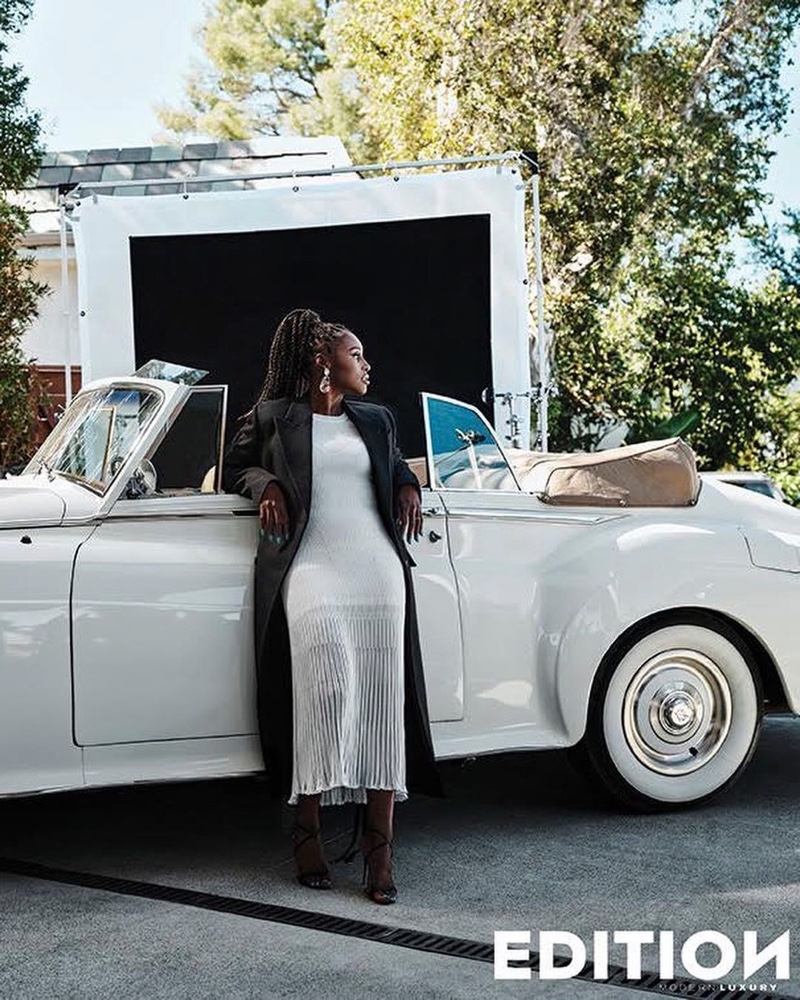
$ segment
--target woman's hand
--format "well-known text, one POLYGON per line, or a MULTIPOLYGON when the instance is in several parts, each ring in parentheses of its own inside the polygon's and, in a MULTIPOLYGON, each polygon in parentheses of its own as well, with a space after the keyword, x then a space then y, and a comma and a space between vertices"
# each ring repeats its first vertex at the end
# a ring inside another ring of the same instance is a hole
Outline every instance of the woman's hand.
POLYGON ((417 488, 407 483, 399 488, 396 499, 396 519, 401 535, 405 535, 406 541, 418 541, 422 533, 423 521, 420 497, 417 488))
POLYGON ((289 516, 284 491, 275 481, 267 486, 262 496, 259 507, 259 513, 260 523, 268 542, 276 546, 280 546, 289 540, 291 530, 289 516))

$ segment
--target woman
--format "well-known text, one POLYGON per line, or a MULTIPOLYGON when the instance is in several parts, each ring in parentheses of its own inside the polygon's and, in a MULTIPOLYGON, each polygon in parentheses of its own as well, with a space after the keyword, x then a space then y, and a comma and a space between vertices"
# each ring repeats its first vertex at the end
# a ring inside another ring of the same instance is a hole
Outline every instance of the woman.
POLYGON ((394 418, 386 408, 344 396, 363 396, 368 390, 370 368, 358 338, 344 326, 324 322, 310 309, 296 309, 281 320, 271 346, 266 379, 258 402, 233 440, 225 460, 225 488, 258 500, 262 534, 256 562, 256 642, 260 725, 265 763, 278 791, 297 807, 292 840, 299 882, 313 889, 329 889, 331 884, 320 837, 320 806, 348 802, 367 803, 363 842, 366 893, 375 903, 393 903, 398 895, 392 879, 391 856, 394 802, 404 800, 408 789, 441 794, 433 760, 410 569, 413 562, 402 540, 418 540, 422 527, 419 484, 396 447, 394 418))

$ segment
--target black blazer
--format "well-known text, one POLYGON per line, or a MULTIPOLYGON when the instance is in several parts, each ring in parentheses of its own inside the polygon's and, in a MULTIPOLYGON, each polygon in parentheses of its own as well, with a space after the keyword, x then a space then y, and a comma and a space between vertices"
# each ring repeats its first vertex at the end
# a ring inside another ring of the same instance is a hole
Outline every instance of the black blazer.
MULTIPOLYGON (((302 539, 311 500, 311 406, 306 400, 281 399, 260 402, 245 418, 226 454, 223 470, 223 487, 259 502, 269 483, 278 482, 286 494, 291 521, 291 539, 279 548, 262 538, 257 552, 255 582, 255 630, 259 720, 265 763, 277 794, 288 795, 291 787, 292 739, 291 655, 280 587, 302 539)), ((441 787, 434 763, 411 572, 412 561, 395 521, 395 502, 398 489, 407 483, 419 489, 419 483, 397 448, 395 419, 389 409, 363 400, 344 400, 344 410, 361 435, 371 460, 372 480, 380 516, 404 569, 406 604, 404 645, 407 782, 409 790, 441 795, 441 787)))

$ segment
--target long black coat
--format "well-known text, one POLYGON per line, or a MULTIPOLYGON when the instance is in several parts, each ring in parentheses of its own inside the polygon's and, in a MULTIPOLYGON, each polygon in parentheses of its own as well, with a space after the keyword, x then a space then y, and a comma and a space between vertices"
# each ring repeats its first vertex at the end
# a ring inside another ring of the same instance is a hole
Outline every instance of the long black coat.
MULTIPOLYGON (((279 548, 262 538, 256 556, 255 613, 258 713, 264 759, 274 793, 286 797, 291 792, 293 719, 292 712, 291 659, 288 629, 281 594, 281 585, 297 550, 306 524, 311 497, 312 444, 311 439, 311 408, 308 401, 285 399, 263 401, 247 416, 227 451, 223 472, 224 488, 259 501, 270 482, 278 482, 286 494, 291 521, 291 540, 279 548)), ((405 726, 408 790, 440 796, 441 787, 434 760, 427 707, 411 570, 413 563, 395 521, 394 505, 397 490, 404 484, 420 485, 397 449, 394 417, 387 408, 361 400, 344 400, 344 410, 361 435, 369 454, 379 513, 403 566, 406 592, 404 648, 405 680, 405 726)))

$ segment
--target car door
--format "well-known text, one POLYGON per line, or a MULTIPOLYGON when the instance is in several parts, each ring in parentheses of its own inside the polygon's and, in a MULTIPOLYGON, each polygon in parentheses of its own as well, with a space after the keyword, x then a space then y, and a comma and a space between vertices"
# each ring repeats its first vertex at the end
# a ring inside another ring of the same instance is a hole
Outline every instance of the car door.
POLYGON ((438 493, 428 486, 424 459, 410 463, 422 485, 423 534, 418 541, 406 545, 416 565, 412 569, 430 722, 448 722, 462 719, 464 710, 463 667, 463 654, 458 596, 450 554, 444 505, 438 493))
POLYGON ((140 463, 126 493, 116 501, 90 538, 81 547, 75 563, 72 598, 74 727, 77 744, 85 746, 237 736, 255 733, 253 638, 253 571, 258 525, 254 507, 243 498, 218 492, 226 390, 218 387, 195 387, 188 393, 180 411, 162 437, 140 463))
POLYGON ((532 495, 522 491, 493 429, 475 407, 436 394, 422 393, 429 467, 433 486, 446 512, 446 529, 457 588, 464 654, 464 725, 453 728, 441 746, 446 756, 505 748, 550 745, 558 741, 558 709, 552 677, 547 674, 560 638, 546 623, 555 619, 542 613, 560 590, 565 612, 569 610, 569 590, 559 581, 558 553, 591 518, 578 512, 554 512, 532 495))
MULTIPOLYGON (((76 550, 92 530, 91 525, 60 526, 63 507, 54 494, 41 489, 31 491, 30 504, 36 512, 17 524, 6 522, 0 531, 0 733, 0 795, 79 786, 83 779, 81 751, 73 745, 72 732, 69 649, 70 631, 68 608, 71 570, 76 550)), ((20 484, 17 493, 23 495, 25 476, 14 482, 20 484)), ((12 492, 4 482, 2 492, 12 492)))

